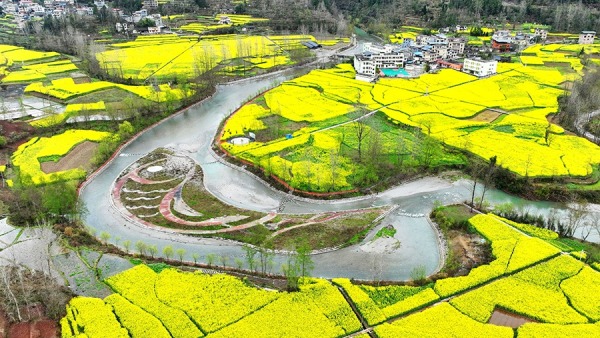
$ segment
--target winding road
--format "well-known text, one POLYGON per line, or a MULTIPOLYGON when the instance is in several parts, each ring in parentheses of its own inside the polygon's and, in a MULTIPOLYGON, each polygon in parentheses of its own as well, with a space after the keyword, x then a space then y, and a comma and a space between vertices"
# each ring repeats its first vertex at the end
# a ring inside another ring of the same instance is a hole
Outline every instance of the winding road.
MULTIPOLYGON (((191 261, 193 254, 198 254, 201 262, 205 262, 208 254, 229 256, 231 261, 236 257, 244 259, 244 251, 239 243, 220 239, 192 237, 167 229, 151 228, 125 217, 112 205, 111 188, 123 170, 144 155, 158 147, 170 147, 186 153, 202 166, 206 189, 225 203, 249 210, 268 212, 279 211, 285 213, 314 213, 332 211, 351 210, 374 206, 397 205, 395 209, 383 219, 379 226, 372 230, 362 243, 334 251, 313 255, 315 266, 312 275, 319 277, 343 277, 367 280, 407 280, 415 267, 424 266, 428 275, 440 269, 443 262, 437 230, 432 227, 427 217, 435 202, 450 203, 460 202, 469 198, 471 182, 464 180, 451 181, 437 177, 425 178, 392 188, 382 193, 365 197, 333 201, 322 201, 297 198, 271 188, 245 170, 216 161, 209 147, 221 121, 251 97, 286 80, 306 72, 307 66, 219 86, 214 96, 166 120, 143 133, 121 150, 114 160, 88 179, 80 191, 80 197, 89 211, 84 217, 84 223, 98 235, 104 232, 110 233, 113 244, 122 247, 125 240, 131 241, 131 248, 138 241, 157 246, 160 253, 166 245, 186 250, 184 258, 191 261), (399 248, 382 252, 366 248, 378 247, 373 241, 378 228, 392 223, 397 230, 395 237, 401 244, 399 248)), ((495 203, 510 202, 526 208, 531 212, 547 213, 558 205, 547 202, 532 202, 513 197, 492 189, 486 196, 486 200, 495 203)), ((287 257, 276 254, 272 272, 280 272, 279 266, 287 257)))

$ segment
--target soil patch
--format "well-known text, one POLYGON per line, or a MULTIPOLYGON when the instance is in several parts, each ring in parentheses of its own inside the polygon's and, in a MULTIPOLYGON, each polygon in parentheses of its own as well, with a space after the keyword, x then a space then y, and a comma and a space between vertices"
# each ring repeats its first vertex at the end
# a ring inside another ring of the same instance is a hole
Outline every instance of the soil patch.
POLYGON ((487 323, 501 326, 505 326, 513 328, 517 328, 522 325, 529 322, 537 322, 534 320, 529 318, 505 311, 499 309, 495 309, 487 323))
POLYGON ((41 163, 41 167, 42 171, 48 174, 61 171, 77 168, 81 168, 87 171, 91 170, 92 163, 92 159, 98 146, 97 143, 89 141, 84 141, 73 148, 67 155, 63 157, 57 162, 47 162, 41 163))
POLYGON ((40 321, 19 323, 12 325, 8 333, 8 337, 15 338, 58 338, 58 328, 55 322, 48 320, 42 320, 40 321))
POLYGON ((452 230, 448 233, 449 241, 449 246, 453 257, 459 264, 457 273, 462 274, 466 273, 475 267, 487 263, 489 260, 487 247, 484 244, 483 238, 479 235, 466 233, 462 231, 452 230))
POLYGON ((574 83, 573 81, 566 81, 559 84, 564 88, 565 88, 570 91, 571 90, 572 90, 574 83))
POLYGON ((487 123, 492 122, 502 115, 502 113, 488 109, 481 112, 475 116, 470 119, 470 120, 474 121, 489 122, 487 123))

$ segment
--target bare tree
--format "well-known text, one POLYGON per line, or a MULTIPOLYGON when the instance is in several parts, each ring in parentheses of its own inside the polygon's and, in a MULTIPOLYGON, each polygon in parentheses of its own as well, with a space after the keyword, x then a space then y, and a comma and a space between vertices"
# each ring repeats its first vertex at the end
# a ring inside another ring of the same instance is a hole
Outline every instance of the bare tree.
POLYGON ((483 205, 485 198, 486 193, 491 186, 494 175, 496 168, 497 156, 493 156, 489 159, 489 163, 485 170, 485 173, 483 178, 483 182, 481 198, 479 205, 479 209, 481 209, 483 205))
POLYGON ((370 128, 361 120, 359 120, 352 123, 355 133, 357 140, 358 161, 362 163, 362 151, 363 141, 366 139, 370 132, 370 128))
POLYGON ((586 240, 589 235, 590 235, 592 231, 595 231, 600 237, 600 212, 590 212, 588 215, 586 223, 586 235, 581 239, 586 240))
POLYGON ((573 237, 578 230, 585 224, 585 218, 587 214, 587 203, 582 201, 578 202, 572 203, 572 206, 568 208, 566 216, 566 223, 560 234, 562 236, 573 237))

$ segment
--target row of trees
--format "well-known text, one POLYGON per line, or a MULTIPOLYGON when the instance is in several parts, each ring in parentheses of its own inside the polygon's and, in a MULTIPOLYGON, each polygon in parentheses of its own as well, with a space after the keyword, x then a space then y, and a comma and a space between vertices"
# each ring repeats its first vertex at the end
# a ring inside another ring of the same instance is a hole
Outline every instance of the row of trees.
MULTIPOLYGON (((245 268, 250 271, 264 275, 269 275, 273 273, 275 253, 266 246, 262 245, 256 246, 246 244, 242 246, 244 253, 244 258, 234 257, 232 262, 229 255, 219 255, 211 253, 203 257, 196 253, 189 255, 195 264, 202 259, 205 259, 206 264, 210 267, 215 267, 219 265, 223 267, 231 266, 241 270, 245 268)), ((315 266, 310 255, 311 250, 308 245, 301 245, 295 250, 288 253, 286 261, 281 266, 281 272, 286 277, 288 284, 288 290, 293 291, 297 291, 302 277, 308 277, 315 266)), ((161 252, 157 245, 147 244, 140 240, 134 243, 130 240, 121 241, 121 237, 114 237, 114 243, 123 247, 128 254, 133 248, 139 255, 146 256, 150 256, 152 259, 157 258, 160 252, 165 259, 170 261, 176 256, 181 263, 186 257, 186 250, 182 248, 175 249, 170 245, 163 247, 161 252)), ((107 245, 112 236, 107 232, 102 232, 99 237, 107 245)), ((94 236, 96 231, 89 230, 94 236)))

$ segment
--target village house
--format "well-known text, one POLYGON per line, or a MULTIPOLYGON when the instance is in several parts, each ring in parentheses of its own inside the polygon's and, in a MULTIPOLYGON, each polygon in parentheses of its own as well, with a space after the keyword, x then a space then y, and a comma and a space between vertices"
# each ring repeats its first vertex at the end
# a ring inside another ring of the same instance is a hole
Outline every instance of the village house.
POLYGON ((439 59, 441 60, 437 60, 436 62, 439 68, 448 68, 460 71, 463 69, 463 65, 459 63, 452 62, 439 59))
POLYGON ((535 36, 539 36, 540 40, 544 41, 547 39, 548 31, 543 29, 537 28, 535 28, 534 33, 535 36))
POLYGON ((143 4, 143 8, 150 9, 157 9, 158 7, 158 1, 156 0, 145 0, 141 3, 143 4))
POLYGON ((484 77, 496 74, 497 70, 497 66, 498 62, 495 60, 483 60, 479 58, 466 58, 463 63, 463 72, 464 72, 480 77, 484 77))
POLYGON ((580 35, 579 36, 578 43, 581 44, 593 44, 594 42, 596 32, 594 31, 582 31, 580 35))

